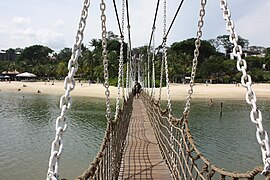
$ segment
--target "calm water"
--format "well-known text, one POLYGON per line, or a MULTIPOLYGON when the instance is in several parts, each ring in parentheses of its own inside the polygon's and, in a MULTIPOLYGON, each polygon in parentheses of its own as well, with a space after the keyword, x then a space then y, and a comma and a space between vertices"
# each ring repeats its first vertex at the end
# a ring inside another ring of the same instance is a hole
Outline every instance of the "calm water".
MULTIPOLYGON (((0 95, 1 100, 0 107, 0 179, 45 179, 48 166, 48 158, 50 154, 51 142, 54 137, 54 126, 55 120, 59 114, 58 103, 59 105, 59 96, 51 96, 39 94, 34 95, 26 94, 9 94, 1 92, 0 95)), ((190 117, 190 129, 199 148, 214 164, 229 170, 242 170, 246 171, 257 165, 261 165, 261 157, 260 148, 255 139, 255 125, 250 122, 249 117, 249 106, 243 101, 223 101, 223 115, 220 119, 220 100, 214 100, 215 104, 209 108, 206 100, 196 100, 192 105, 192 111, 190 117)), ((63 155, 60 161, 60 176, 73 179, 79 175, 87 168, 89 163, 95 156, 103 137, 106 122, 104 116, 104 100, 95 98, 75 97, 73 100, 72 110, 68 112, 68 129, 64 134, 64 150, 63 155)), ((270 128, 270 101, 259 101, 259 106, 263 113, 263 124, 265 129, 269 132, 270 128)), ((183 102, 177 102, 173 104, 174 112, 177 112, 175 108, 183 109, 183 102)))
MULTIPOLYGON (((221 167, 227 170, 232 171, 245 172, 252 169, 256 166, 262 166, 261 152, 260 147, 255 136, 256 125, 251 122, 249 117, 250 111, 250 106, 246 104, 245 100, 241 101, 237 100, 214 100, 214 105, 209 107, 208 104, 208 100, 197 100, 192 102, 190 118, 189 119, 189 127, 199 150, 214 164, 218 167, 221 167), (220 117, 220 107, 221 101, 223 104, 223 110, 222 117, 220 117)), ((257 104, 263 115, 263 121, 264 129, 269 133, 270 127, 270 100, 258 100, 257 104)), ((184 105, 183 102, 174 103, 174 107, 183 109, 184 105)), ((179 114, 175 115, 179 117, 179 114)))

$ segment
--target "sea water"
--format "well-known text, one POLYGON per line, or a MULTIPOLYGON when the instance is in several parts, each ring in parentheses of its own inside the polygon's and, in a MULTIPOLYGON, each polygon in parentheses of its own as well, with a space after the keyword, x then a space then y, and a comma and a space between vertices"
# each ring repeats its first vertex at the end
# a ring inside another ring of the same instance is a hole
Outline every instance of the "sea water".
MULTIPOLYGON (((8 93, 0 92, 0 179, 6 180, 25 179, 45 179, 48 167, 48 159, 50 155, 51 143, 55 135, 55 119, 60 115, 59 102, 60 96, 56 96, 40 94, 8 93)), ((256 127, 249 119, 250 106, 246 104, 244 100, 218 100, 214 99, 214 105, 208 106, 208 99, 192 100, 189 124, 192 134, 199 150, 214 164, 227 170, 238 171, 247 171, 258 165, 262 165, 260 146, 258 144, 255 135, 256 127), (223 102, 222 115, 220 117, 220 103, 223 102)), ((61 178, 73 179, 81 174, 89 165, 97 153, 104 134, 106 126, 105 111, 105 100, 102 98, 78 97, 74 97, 71 110, 67 112, 68 122, 68 128, 63 137, 64 150, 60 160, 60 166, 59 170, 61 178)), ((270 101, 263 100, 258 102, 258 107, 263 111, 263 125, 266 130, 270 131, 270 101)), ((184 106, 184 101, 173 102, 173 111, 176 116, 180 116, 184 106)), ((111 109, 115 109, 114 104, 111 109)))

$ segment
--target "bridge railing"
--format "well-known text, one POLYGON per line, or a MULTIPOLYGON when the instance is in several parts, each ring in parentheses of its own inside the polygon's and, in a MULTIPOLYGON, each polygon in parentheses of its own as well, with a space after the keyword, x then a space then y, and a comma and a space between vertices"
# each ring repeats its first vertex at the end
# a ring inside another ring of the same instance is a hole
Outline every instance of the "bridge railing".
POLYGON ((132 112, 132 107, 133 97, 132 96, 126 101, 124 101, 123 110, 120 110, 118 116, 115 121, 112 118, 107 124, 107 125, 102 144, 101 143, 100 149, 95 158, 91 163, 89 167, 81 176, 77 177, 78 180, 82 180, 95 179, 99 180, 112 179, 117 179, 119 174, 121 164, 122 156, 125 145, 126 136, 132 112))
POLYGON ((262 171, 262 167, 256 167, 252 170, 245 173, 229 172, 214 165, 205 157, 202 154, 197 148, 193 140, 193 138, 188 127, 188 120, 184 115, 180 120, 172 116, 169 116, 169 111, 161 109, 158 103, 154 102, 146 93, 143 93, 143 101, 147 110, 147 112, 153 128, 163 157, 166 161, 167 165, 170 170, 172 178, 175 179, 223 179, 227 178, 236 179, 253 179, 262 171))

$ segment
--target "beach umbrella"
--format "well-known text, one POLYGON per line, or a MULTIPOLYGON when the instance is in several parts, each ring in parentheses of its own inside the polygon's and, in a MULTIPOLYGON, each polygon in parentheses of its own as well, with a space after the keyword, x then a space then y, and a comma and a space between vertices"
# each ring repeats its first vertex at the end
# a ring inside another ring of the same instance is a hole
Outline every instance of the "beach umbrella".
POLYGON ((16 77, 25 77, 32 78, 36 77, 36 75, 31 73, 26 72, 16 75, 16 77))

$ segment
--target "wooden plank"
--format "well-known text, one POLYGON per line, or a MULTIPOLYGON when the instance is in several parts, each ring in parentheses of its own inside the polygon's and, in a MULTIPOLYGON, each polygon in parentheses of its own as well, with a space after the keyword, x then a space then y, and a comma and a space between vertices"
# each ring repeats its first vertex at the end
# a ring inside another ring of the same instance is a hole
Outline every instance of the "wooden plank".
POLYGON ((162 158, 155 136, 148 117, 146 111, 145 107, 141 99, 134 99, 133 104, 133 110, 128 132, 127 137, 127 145, 123 156, 122 163, 119 175, 119 179, 147 179, 164 180, 171 179, 170 172, 167 167, 166 164, 162 158))

